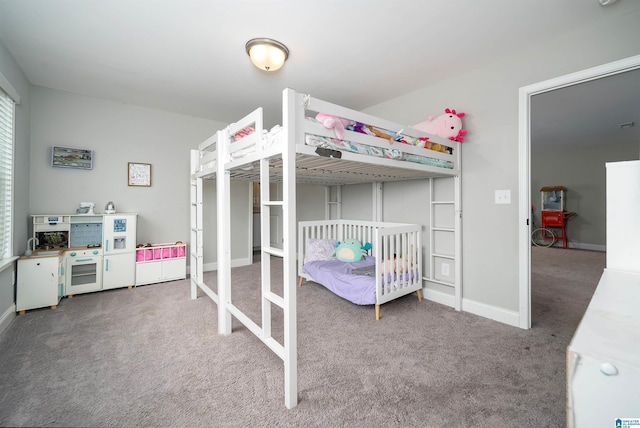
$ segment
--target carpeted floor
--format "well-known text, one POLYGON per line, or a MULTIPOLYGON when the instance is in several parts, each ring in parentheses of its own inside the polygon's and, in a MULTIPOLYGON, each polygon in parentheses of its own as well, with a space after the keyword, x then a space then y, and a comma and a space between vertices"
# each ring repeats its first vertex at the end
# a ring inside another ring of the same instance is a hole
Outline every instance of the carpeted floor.
MULTIPOLYGON (((81 295, 62 301, 57 310, 41 309, 16 318, 0 338, 0 426, 177 426, 362 427, 366 426, 561 427, 565 425, 565 351, 604 269, 605 254, 587 251, 533 248, 532 300, 533 328, 526 331, 427 301, 418 302, 413 294, 382 306, 382 320, 375 322, 373 307, 353 305, 311 281, 298 288, 299 405, 290 411, 284 407, 283 362, 236 320, 230 337, 217 335, 217 307, 206 295, 191 301, 188 280, 81 295)), ((234 270, 234 302, 255 320, 259 321, 259 263, 234 270)), ((281 314, 274 314, 274 331, 282 331, 281 314)), ((214 283, 215 273, 208 273, 207 283, 214 283)), ((280 276, 276 265, 273 277, 280 276)))

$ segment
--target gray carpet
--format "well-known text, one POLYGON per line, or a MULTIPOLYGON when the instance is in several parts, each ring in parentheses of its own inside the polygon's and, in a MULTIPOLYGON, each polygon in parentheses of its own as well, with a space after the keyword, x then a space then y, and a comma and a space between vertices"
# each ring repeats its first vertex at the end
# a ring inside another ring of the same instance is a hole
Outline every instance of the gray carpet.
MULTIPOLYGON (((382 305, 381 320, 375 321, 373 307, 353 305, 311 281, 298 288, 299 406, 289 411, 284 405, 283 362, 236 320, 233 334, 225 337, 217 334, 217 307, 207 296, 191 301, 188 280, 81 295, 62 301, 57 310, 41 309, 16 318, 0 338, 0 426, 190 426, 302 426, 306 427, 347 426, 561 427, 565 425, 565 351, 605 266, 605 254, 589 251, 533 248, 533 329, 525 331, 410 296, 382 305)), ((258 263, 250 267, 234 269, 234 302, 258 321, 259 306, 258 263)), ((274 312, 274 329, 282 330, 281 314, 274 312)), ((216 273, 208 273, 211 282, 216 273)))

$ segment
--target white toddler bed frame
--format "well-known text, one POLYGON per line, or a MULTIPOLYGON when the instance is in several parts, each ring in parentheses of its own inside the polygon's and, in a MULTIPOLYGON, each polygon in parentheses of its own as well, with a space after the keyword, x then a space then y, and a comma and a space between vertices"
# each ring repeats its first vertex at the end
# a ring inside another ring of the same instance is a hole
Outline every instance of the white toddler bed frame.
POLYGON ((304 264, 308 239, 323 239, 341 241, 348 239, 356 239, 363 243, 372 243, 370 253, 375 259, 375 319, 380 320, 380 305, 415 291, 419 300, 421 300, 422 278, 422 271, 421 267, 422 253, 421 225, 410 224, 345 220, 336 220, 299 222, 298 237, 298 269, 301 286, 304 279, 318 282, 305 271, 304 264), (394 278, 390 282, 387 278, 394 278))
POLYGON ((231 334, 231 316, 242 323, 284 361, 284 391, 286 408, 297 406, 296 248, 296 182, 313 183, 329 186, 336 185, 407 180, 437 177, 459 177, 460 149, 459 143, 423 133, 405 126, 298 93, 291 89, 284 89, 282 102, 283 118, 281 131, 275 136, 264 137, 262 108, 217 132, 191 152, 191 223, 190 262, 191 298, 196 300, 199 288, 218 305, 218 332, 224 335, 231 334), (261 223, 261 273, 262 319, 259 325, 235 306, 231 298, 231 242, 230 179, 260 183, 261 223), (429 141, 451 147, 453 153, 443 153, 398 142, 391 144, 388 139, 346 130, 343 139, 359 144, 359 148, 354 151, 321 150, 305 144, 310 136, 336 138, 336 132, 311 119, 321 112, 411 137, 429 137, 429 141), (203 179, 215 179, 217 188, 217 291, 205 284, 203 274, 203 179), (270 245, 271 230, 270 214, 273 207, 282 209, 283 248, 275 248, 270 245), (272 291, 270 273, 271 257, 281 257, 283 266, 283 296, 278 295, 272 291), (272 304, 282 308, 284 320, 284 338, 282 344, 271 336, 271 312, 272 304), (375 151, 392 149, 404 156, 375 157, 362 154, 370 150, 375 151), (271 199, 270 188, 272 182, 282 182, 282 200, 271 199), (410 156, 426 156, 435 162, 427 164, 405 161, 404 153, 410 156), (255 131, 237 140, 234 136, 250 125, 255 131))

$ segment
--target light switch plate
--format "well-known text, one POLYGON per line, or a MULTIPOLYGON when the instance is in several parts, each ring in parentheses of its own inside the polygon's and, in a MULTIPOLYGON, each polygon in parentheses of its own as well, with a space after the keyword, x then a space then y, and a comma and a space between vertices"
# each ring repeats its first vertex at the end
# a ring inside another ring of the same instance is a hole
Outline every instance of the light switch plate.
POLYGON ((496 190, 495 193, 495 204, 510 204, 511 202, 511 194, 510 190, 496 190))

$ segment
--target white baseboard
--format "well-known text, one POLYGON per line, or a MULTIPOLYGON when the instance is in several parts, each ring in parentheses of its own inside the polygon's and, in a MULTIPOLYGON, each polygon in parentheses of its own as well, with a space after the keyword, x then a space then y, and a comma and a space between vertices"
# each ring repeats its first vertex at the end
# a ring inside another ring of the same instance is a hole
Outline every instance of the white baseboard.
MULTIPOLYGON (((247 266, 252 264, 252 262, 251 258, 243 258, 241 259, 237 259, 231 260, 231 265, 232 269, 234 267, 247 266)), ((213 262, 211 263, 207 263, 203 265, 203 270, 204 272, 217 270, 217 262, 213 262)))
POLYGON ((516 327, 519 327, 519 316, 518 312, 505 309, 463 298, 462 305, 462 310, 471 313, 509 325, 516 327))
POLYGON ((455 307, 455 303, 454 296, 450 294, 435 290, 423 287, 422 292, 423 297, 428 300, 445 305, 451 307, 455 307))
POLYGON ((0 334, 7 328, 16 315, 16 307, 14 302, 0 317, 0 334))
MULTIPOLYGON (((606 245, 602 245, 585 243, 576 243, 569 241, 568 244, 568 248, 573 249, 578 249, 596 251, 606 252, 606 245)), ((557 246, 557 243, 556 245, 553 246, 557 246)))
MULTIPOLYGON (((478 302, 463 298, 462 305, 462 311, 468 312, 479 316, 503 323, 513 326, 519 327, 519 313, 478 302)), ((425 287, 422 290, 423 297, 428 300, 454 308, 455 304, 454 296, 440 291, 429 289, 425 287)))

